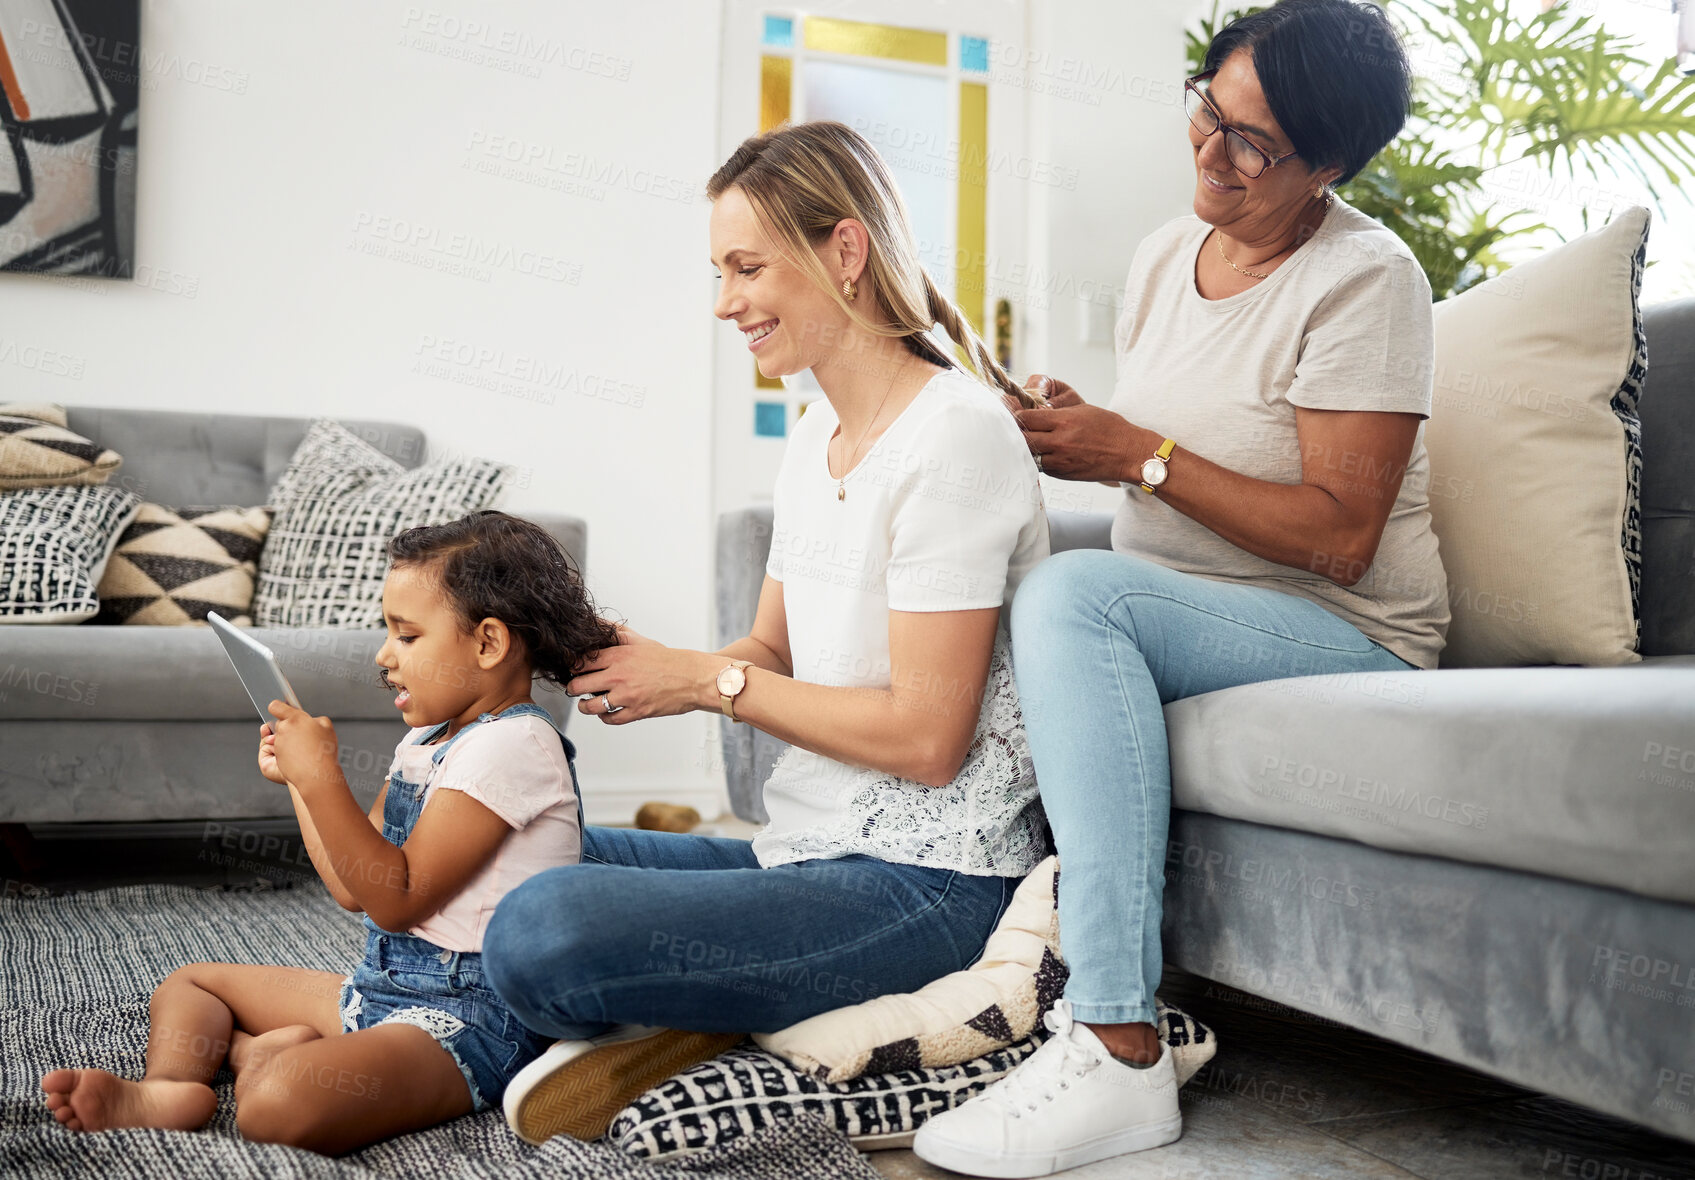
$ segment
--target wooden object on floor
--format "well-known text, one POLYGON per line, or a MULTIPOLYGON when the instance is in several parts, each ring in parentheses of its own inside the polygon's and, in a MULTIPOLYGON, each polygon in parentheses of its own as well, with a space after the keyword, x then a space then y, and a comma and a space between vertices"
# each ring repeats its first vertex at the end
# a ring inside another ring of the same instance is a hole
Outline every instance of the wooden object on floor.
POLYGON ((639 808, 635 816, 635 825, 638 829, 679 833, 688 833, 701 822, 701 815, 694 807, 660 802, 647 802, 639 808))

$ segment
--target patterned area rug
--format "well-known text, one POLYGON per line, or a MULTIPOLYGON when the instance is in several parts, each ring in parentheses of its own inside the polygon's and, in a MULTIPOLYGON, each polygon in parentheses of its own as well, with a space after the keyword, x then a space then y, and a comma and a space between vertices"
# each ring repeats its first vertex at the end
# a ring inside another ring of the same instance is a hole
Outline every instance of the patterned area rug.
POLYGON ((149 996, 157 982, 177 966, 196 961, 279 963, 342 972, 351 966, 363 945, 363 927, 319 889, 211 889, 150 885, 46 897, 0 897, 0 1119, 0 1176, 100 1177, 104 1180, 229 1180, 233 1178, 500 1177, 641 1177, 645 1180, 876 1179, 876 1174, 839 1133, 802 1116, 764 1129, 747 1139, 663 1163, 647 1163, 603 1142, 587 1144, 560 1138, 534 1149, 510 1134, 498 1110, 472 1115, 335 1160, 290 1148, 249 1143, 236 1133, 229 1074, 220 1074, 218 1113, 209 1127, 195 1133, 131 1130, 76 1135, 59 1128, 45 1107, 38 1080, 50 1067, 95 1067, 138 1078, 143 1070, 149 996))

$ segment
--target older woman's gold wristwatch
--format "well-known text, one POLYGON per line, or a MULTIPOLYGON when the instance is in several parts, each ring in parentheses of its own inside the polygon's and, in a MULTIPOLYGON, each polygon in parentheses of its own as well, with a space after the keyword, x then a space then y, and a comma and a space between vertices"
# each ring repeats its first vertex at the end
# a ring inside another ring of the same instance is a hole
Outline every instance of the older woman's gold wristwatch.
POLYGON ((1144 462, 1141 469, 1141 487, 1144 492, 1151 494, 1168 479, 1168 461, 1176 445, 1173 439, 1166 437, 1153 456, 1144 462))

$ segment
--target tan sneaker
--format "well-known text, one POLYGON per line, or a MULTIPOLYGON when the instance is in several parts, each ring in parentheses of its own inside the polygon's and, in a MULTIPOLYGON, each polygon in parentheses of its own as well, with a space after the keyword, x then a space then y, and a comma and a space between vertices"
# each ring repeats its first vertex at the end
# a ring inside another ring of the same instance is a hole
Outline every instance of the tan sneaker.
POLYGON ((683 1070, 714 1057, 744 1039, 742 1034, 701 1033, 626 1024, 590 1040, 558 1041, 511 1079, 504 1092, 503 1107, 508 1124, 521 1139, 536 1146, 561 1133, 583 1141, 602 1137, 616 1113, 642 1092, 683 1070))

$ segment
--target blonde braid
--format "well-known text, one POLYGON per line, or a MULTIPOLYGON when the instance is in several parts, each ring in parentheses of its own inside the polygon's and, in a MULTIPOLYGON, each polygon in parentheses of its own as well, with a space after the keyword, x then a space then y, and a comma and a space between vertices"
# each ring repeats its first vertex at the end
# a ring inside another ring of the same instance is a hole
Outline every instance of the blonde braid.
POLYGON ((1018 386, 990 352, 982 340, 968 323, 959 307, 941 293, 928 272, 923 272, 923 278, 929 313, 955 343, 965 350, 972 367, 980 378, 1014 397, 1025 408, 1036 408, 1038 404, 1028 391, 1018 386))

